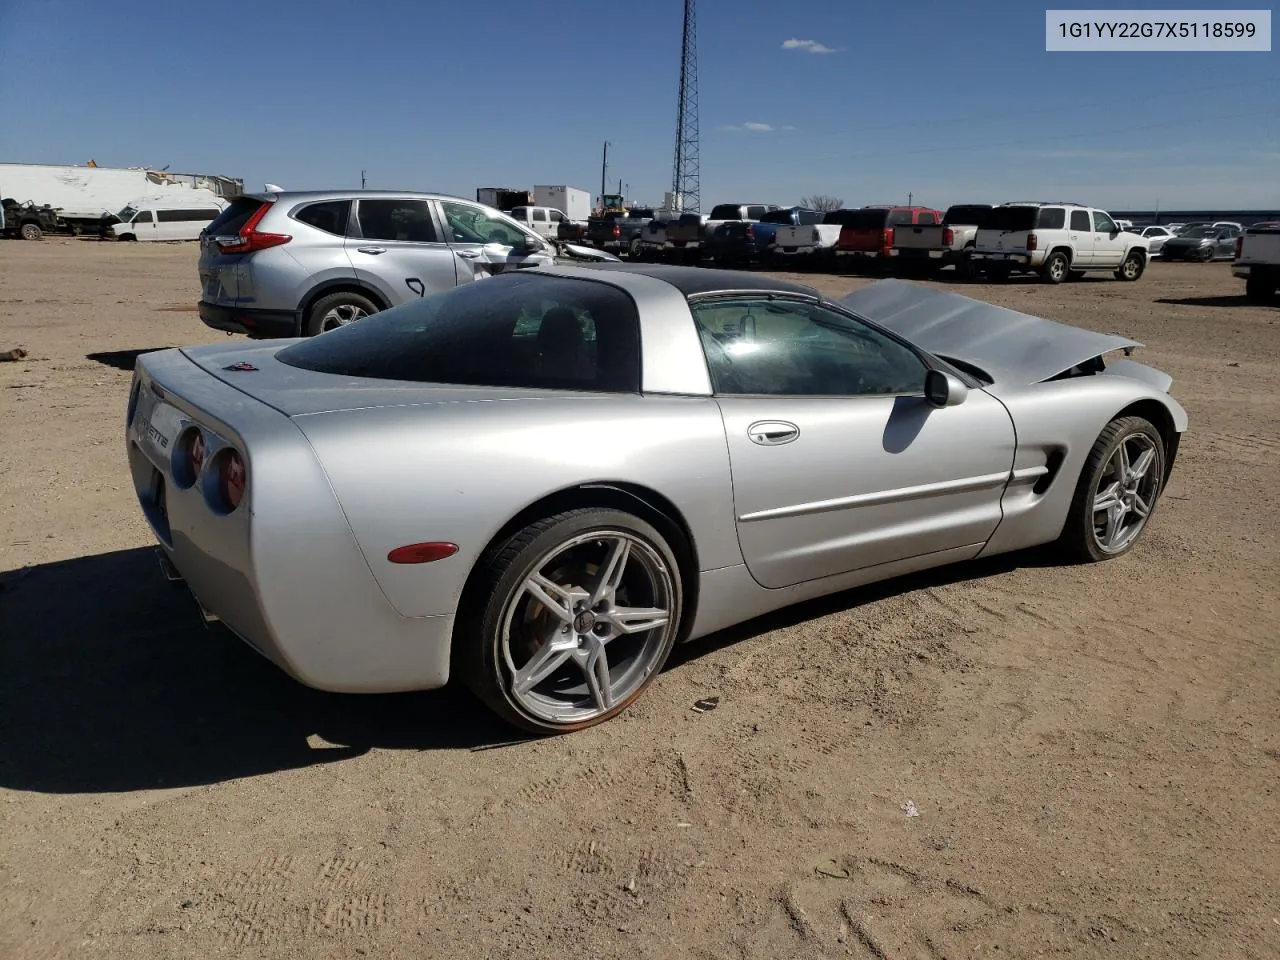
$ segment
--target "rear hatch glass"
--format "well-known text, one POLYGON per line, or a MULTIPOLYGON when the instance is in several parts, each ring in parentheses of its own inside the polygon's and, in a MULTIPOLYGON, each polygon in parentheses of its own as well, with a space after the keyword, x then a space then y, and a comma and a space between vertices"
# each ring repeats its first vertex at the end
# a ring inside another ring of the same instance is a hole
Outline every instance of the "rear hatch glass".
POLYGON ((781 224, 791 224, 793 219, 793 215, 791 211, 787 210, 768 212, 761 216, 760 222, 764 223, 781 224))
POLYGON ((263 200, 247 197, 237 197, 204 229, 209 236, 229 236, 238 234, 250 218, 263 204, 263 200))
POLYGON ((823 218, 822 223, 826 224, 845 225, 852 225, 853 219, 857 217, 860 212, 845 209, 827 212, 823 218))
POLYGON ((911 211, 906 210, 900 211, 889 211, 886 222, 890 226, 901 226, 913 224, 913 215, 911 211))
POLYGON ((942 221, 944 225, 957 224, 966 224, 973 225, 982 223, 984 218, 992 208, 992 205, 960 205, 949 208, 946 212, 942 221))
POLYGON ((984 230, 995 230, 1007 232, 1018 231, 1029 231, 1035 228, 1039 207, 1014 206, 1012 207, 993 207, 979 222, 979 229, 984 230))
POLYGON ((885 226, 888 213, 886 209, 848 211, 850 217, 843 224, 845 228, 856 230, 881 230, 885 226))

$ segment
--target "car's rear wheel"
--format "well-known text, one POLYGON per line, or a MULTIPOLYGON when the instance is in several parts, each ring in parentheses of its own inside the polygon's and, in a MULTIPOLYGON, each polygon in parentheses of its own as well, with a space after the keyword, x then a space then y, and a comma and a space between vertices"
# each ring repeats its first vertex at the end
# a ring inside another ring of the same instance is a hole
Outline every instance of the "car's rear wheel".
POLYGON ((1165 451, 1162 437, 1154 425, 1144 418, 1134 416, 1114 419, 1100 434, 1086 459, 1059 544, 1068 556, 1080 562, 1098 562, 1119 556, 1129 551, 1141 536, 1158 501, 1165 472, 1165 451))
POLYGON ((306 331, 310 337, 333 330, 351 323, 377 312, 378 308, 369 298, 353 292, 341 291, 321 297, 311 308, 308 315, 306 331))
POLYGON ((1070 262, 1066 254, 1060 251, 1056 251, 1049 254, 1043 263, 1040 270, 1040 277, 1045 282, 1053 284, 1060 284, 1068 278, 1070 271, 1070 262))
POLYGON ((35 241, 42 239, 43 233, 39 225, 32 222, 21 224, 20 233, 24 240, 35 241))
POLYGON ((1141 277, 1145 269, 1146 262, 1141 253, 1136 251, 1128 253, 1120 267, 1116 270, 1114 275, 1117 279, 1125 281, 1136 281, 1141 277))
POLYGON ((1005 265, 992 265, 986 268, 986 276, 989 281, 995 283, 1003 283, 1008 281, 1012 272, 1011 268, 1005 265))
POLYGON ((1265 304, 1270 302, 1275 293, 1277 285, 1274 279, 1258 276, 1251 276, 1246 280, 1245 295, 1248 300, 1255 303, 1265 304))
POLYGON ((635 701, 664 666, 681 623, 682 589, 677 562, 665 539, 654 527, 632 514, 610 509, 587 508, 569 511, 532 523, 483 558, 474 591, 477 627, 460 635, 454 650, 463 679, 482 700, 508 722, 537 733, 552 734, 577 731, 613 718, 635 701))

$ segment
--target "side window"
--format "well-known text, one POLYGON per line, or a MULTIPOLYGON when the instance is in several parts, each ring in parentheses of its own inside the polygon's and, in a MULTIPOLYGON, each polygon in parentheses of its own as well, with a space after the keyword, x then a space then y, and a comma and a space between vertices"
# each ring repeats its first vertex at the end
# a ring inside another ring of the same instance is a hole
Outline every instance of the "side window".
POLYGON ((439 201, 448 230, 447 241, 453 243, 496 243, 513 246, 523 241, 528 235, 506 219, 499 219, 470 204, 454 201, 439 201))
POLYGON ((357 214, 363 238, 378 240, 429 243, 438 241, 428 202, 423 200, 405 199, 362 198, 359 202, 357 214))
POLYGON ((566 218, 559 210, 553 210, 549 211, 551 222, 558 223, 565 222, 566 218))
POLYGON ((295 213, 293 217, 301 222, 331 234, 342 236, 346 235, 351 201, 328 201, 310 204, 295 213))
POLYGON ((1110 233, 1117 229, 1113 220, 1105 213, 1101 211, 1094 211, 1093 216, 1094 228, 1096 232, 1110 233))
POLYGON ((131 222, 135 224, 144 223, 154 223, 153 213, 149 210, 145 210, 136 214, 131 222))
POLYGON ((726 298, 693 303, 691 307, 704 345, 715 390, 722 394, 806 396, 867 396, 921 393, 927 367, 914 352, 887 335, 855 319, 813 303, 749 298, 726 298))
POLYGON ((1070 229, 1073 231, 1079 231, 1090 232, 1092 228, 1088 211, 1082 210, 1072 210, 1070 216, 1070 229))
POLYGON ((162 209, 156 211, 156 216, 157 222, 163 223, 170 222, 176 222, 185 219, 182 215, 183 211, 171 209, 162 209))
POLYGON ((538 222, 547 222, 547 214, 545 210, 538 208, 534 208, 532 211, 532 220, 538 222))
POLYGON ((926 211, 920 213, 918 218, 917 223, 921 225, 934 225, 936 222, 935 214, 932 212, 926 211))
POLYGON ((1067 220, 1065 209, 1060 207, 1045 207, 1040 209, 1036 225, 1037 229, 1051 230, 1065 228, 1067 220))

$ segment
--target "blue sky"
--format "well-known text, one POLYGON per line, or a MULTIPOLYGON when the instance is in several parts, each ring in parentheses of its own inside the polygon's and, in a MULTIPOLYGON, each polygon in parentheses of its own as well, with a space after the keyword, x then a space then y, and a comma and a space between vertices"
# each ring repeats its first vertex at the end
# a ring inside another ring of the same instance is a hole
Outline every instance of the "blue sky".
MULTIPOLYGON (((267 179, 290 188, 357 186, 363 168, 371 187, 427 189, 472 195, 476 186, 567 183, 599 192, 601 142, 611 140, 611 191, 620 177, 638 200, 659 201, 671 181, 682 0, 499 0, 449 4, 406 0, 263 0, 258 4, 146 3, 124 0, 0 0, 0 160, 157 167, 240 176, 255 190, 267 179)), ((1110 207, 1280 207, 1280 53, 1045 53, 1044 5, 1021 2, 860 2, 845 0, 700 0, 698 15, 703 210, 720 201, 794 202, 813 192, 837 195, 849 206, 907 199, 935 205, 1038 197, 1075 199, 1110 207)), ((1195 9, 1238 7, 1198 0, 1195 9)))

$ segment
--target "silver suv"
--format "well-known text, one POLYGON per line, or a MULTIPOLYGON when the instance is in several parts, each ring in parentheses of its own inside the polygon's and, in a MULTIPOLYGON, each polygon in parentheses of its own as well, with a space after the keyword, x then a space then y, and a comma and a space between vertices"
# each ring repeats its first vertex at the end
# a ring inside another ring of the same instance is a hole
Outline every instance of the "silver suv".
POLYGON ((618 259, 610 255, 545 239, 495 209, 468 200, 444 195, 383 191, 278 192, 240 195, 200 235, 199 275, 202 293, 198 311, 206 326, 259 338, 314 335, 408 301, 505 270, 554 263, 558 252, 575 259, 618 259))

